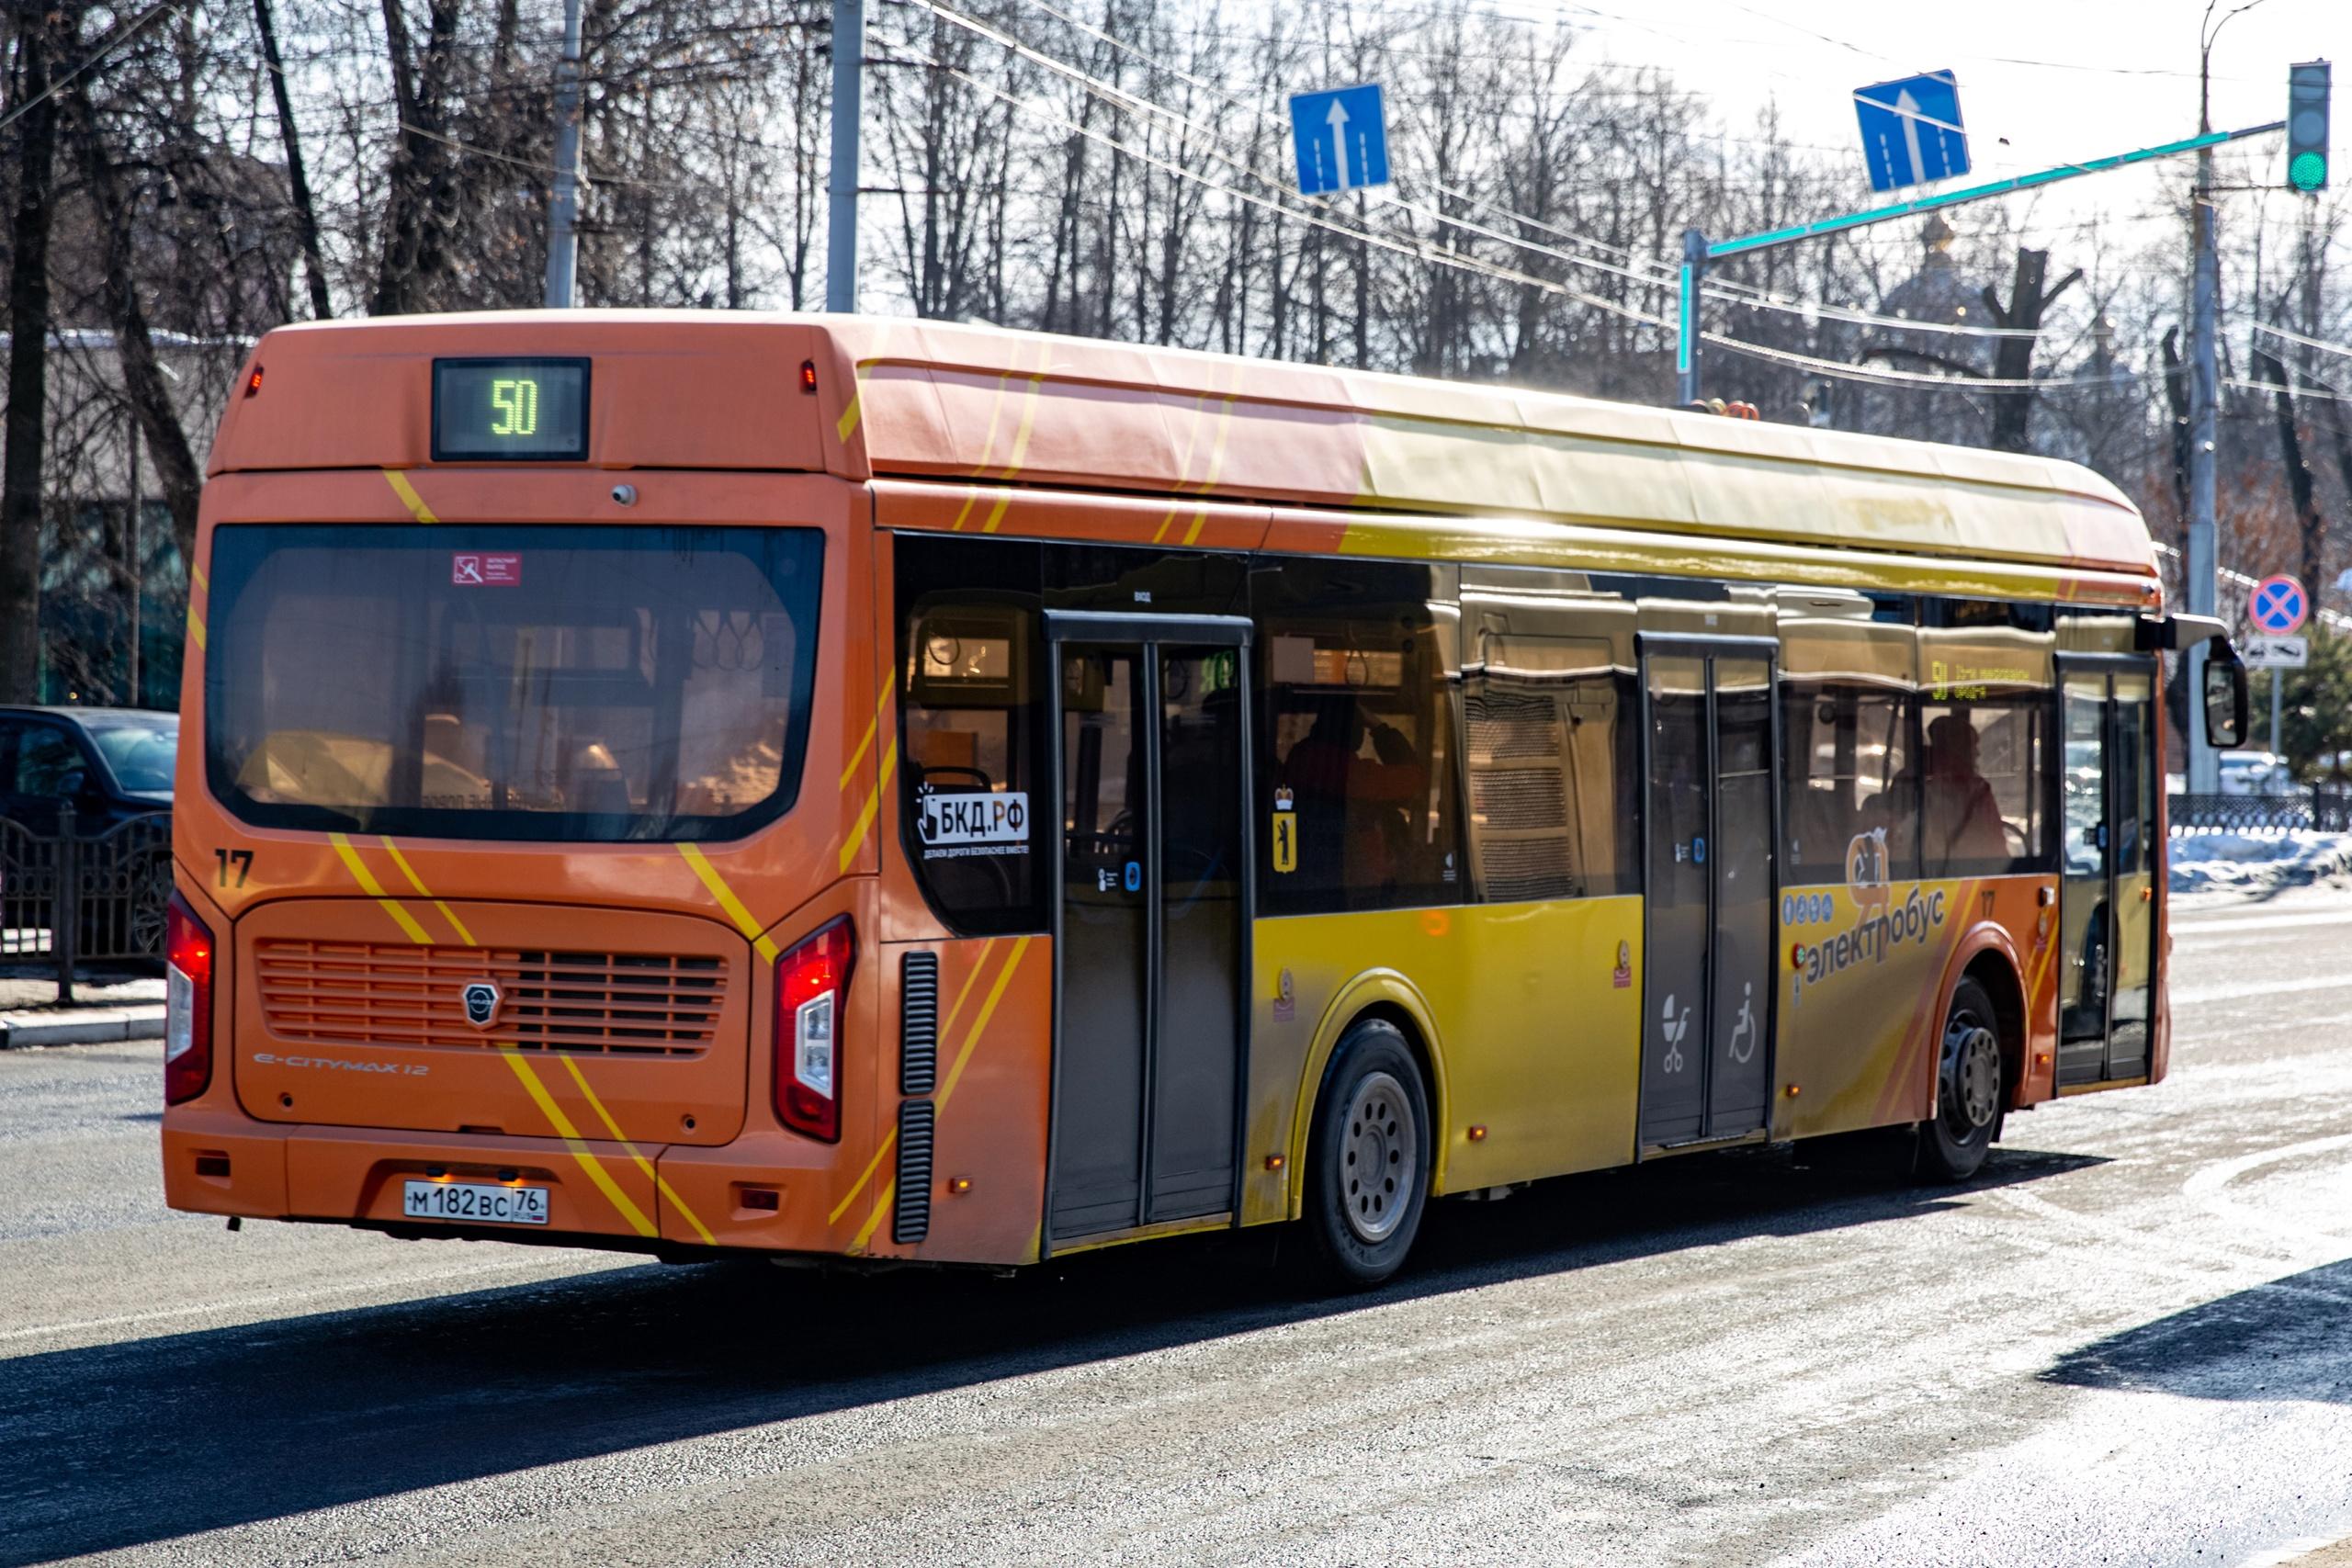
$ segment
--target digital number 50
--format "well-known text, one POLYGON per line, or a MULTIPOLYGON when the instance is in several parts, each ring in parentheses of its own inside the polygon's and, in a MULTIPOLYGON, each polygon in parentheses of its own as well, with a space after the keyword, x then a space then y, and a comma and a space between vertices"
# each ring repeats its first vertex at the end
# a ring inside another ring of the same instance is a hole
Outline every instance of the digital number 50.
POLYGON ((536 380, 526 378, 494 379, 491 385, 491 400, 495 415, 490 426, 492 434, 503 436, 527 436, 536 434, 537 421, 538 386, 536 380))

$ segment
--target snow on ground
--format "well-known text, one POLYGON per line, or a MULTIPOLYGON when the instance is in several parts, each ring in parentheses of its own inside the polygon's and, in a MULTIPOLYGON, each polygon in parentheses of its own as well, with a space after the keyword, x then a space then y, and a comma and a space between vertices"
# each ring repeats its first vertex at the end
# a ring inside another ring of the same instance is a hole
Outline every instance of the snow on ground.
POLYGON ((2352 874, 2352 834, 2301 830, 2271 833, 2202 831, 2175 835, 2169 841, 2169 889, 2174 894, 2235 892, 2264 895, 2352 874))

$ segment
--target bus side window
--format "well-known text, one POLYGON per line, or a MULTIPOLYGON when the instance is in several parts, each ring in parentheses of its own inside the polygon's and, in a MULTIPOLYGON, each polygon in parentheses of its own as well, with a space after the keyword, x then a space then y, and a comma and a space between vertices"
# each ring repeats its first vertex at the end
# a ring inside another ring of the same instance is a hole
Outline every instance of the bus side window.
POLYGON ((1632 674, 1608 637, 1537 637, 1485 628, 1476 634, 1479 659, 1464 682, 1469 817, 1481 898, 1496 902, 1611 895, 1636 890, 1634 741, 1628 724, 1632 674))
POLYGON ((1295 858, 1286 866, 1276 864, 1264 834, 1259 858, 1264 909, 1282 914, 1464 902, 1467 892, 1457 821, 1453 680, 1456 671, 1451 570, 1381 562, 1268 558, 1251 572, 1261 687, 1261 820, 1287 810, 1295 827, 1295 858))
POLYGON ((937 914, 959 933, 989 934, 1037 930, 1046 923, 1043 899, 1051 845, 1039 830, 1055 814, 1056 789, 1042 777, 1044 657, 1039 613, 1039 553, 1032 544, 899 537, 894 542, 902 743, 899 784, 905 853, 937 914), (983 821, 1000 825, 976 838, 968 827, 956 831, 952 843, 939 823, 983 821), (978 815, 954 808, 974 796, 989 796, 995 811, 978 815))
POLYGON ((2043 806, 2050 701, 2044 693, 1928 705, 1924 711, 1923 874, 1930 878, 2039 870, 2048 859, 2047 817, 2043 806))
POLYGON ((1794 886, 1902 881, 1917 876, 1919 784, 1912 761, 1911 731, 1917 703, 1908 691, 1793 677, 1782 682, 1784 765, 1788 780, 1783 805, 1787 853, 1783 879, 1794 886))

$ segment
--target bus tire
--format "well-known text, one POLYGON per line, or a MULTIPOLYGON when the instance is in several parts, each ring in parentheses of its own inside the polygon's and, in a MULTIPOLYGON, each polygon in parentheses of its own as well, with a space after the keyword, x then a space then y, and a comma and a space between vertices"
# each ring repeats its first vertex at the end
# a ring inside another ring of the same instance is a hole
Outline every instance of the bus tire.
POLYGON ((1990 995, 1979 981, 1966 977, 1956 987, 1946 1019, 1939 1053, 1936 1114, 1918 1127, 1917 1174, 1932 1182, 1963 1181, 1983 1167, 2002 1121, 2002 1068, 1996 1014, 1990 995))
POLYGON ((1400 1030, 1384 1019, 1369 1018, 1351 1024, 1334 1052, 1310 1131, 1308 1185, 1303 1214, 1322 1274, 1329 1280, 1358 1290, 1377 1285, 1397 1272, 1413 1243, 1425 1208, 1430 1164, 1430 1116, 1419 1066, 1400 1030))

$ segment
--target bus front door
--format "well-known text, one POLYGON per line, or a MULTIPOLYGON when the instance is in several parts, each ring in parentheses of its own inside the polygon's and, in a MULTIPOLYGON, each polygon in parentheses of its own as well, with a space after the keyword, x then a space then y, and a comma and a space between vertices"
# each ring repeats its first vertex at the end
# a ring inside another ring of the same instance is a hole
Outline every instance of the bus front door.
POLYGON ((1774 651, 1771 643, 1744 638, 1645 638, 1643 644, 1645 725, 1646 935, 1639 1144, 1644 1151, 1752 1135, 1765 1128, 1769 1118, 1774 1006, 1775 792, 1774 651))
POLYGON ((1246 834, 1248 621, 1213 616, 1139 617, 1055 613, 1046 617, 1054 655, 1060 817, 1052 1134, 1044 1250, 1092 1235, 1228 1214, 1236 1206, 1250 857, 1246 834))
POLYGON ((2061 908, 2059 1084, 2062 1088, 2144 1077, 2149 1070, 2155 942, 2154 681, 2153 668, 2143 660, 2063 661, 2063 881, 2061 908))

